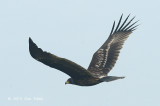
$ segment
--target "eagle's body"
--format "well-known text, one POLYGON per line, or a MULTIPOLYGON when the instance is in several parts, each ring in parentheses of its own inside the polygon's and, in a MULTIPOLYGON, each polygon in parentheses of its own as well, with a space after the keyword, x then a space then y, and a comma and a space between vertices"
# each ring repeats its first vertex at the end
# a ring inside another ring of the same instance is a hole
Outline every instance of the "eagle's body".
POLYGON ((40 48, 38 48, 36 44, 29 38, 29 50, 32 57, 37 60, 53 68, 55 68, 71 76, 66 82, 66 84, 73 84, 83 86, 90 86, 98 84, 102 82, 107 82, 115 80, 124 78, 125 77, 108 76, 108 74, 115 64, 120 52, 120 50, 122 47, 125 41, 135 28, 134 24, 138 22, 137 21, 130 25, 131 21, 135 18, 132 18, 127 24, 126 21, 128 20, 129 16, 125 19, 121 26, 120 26, 122 18, 123 15, 122 15, 116 28, 114 30, 115 25, 115 21, 114 23, 110 34, 108 39, 106 41, 94 54, 92 58, 92 60, 88 68, 89 69, 86 69, 79 65, 67 59, 59 57, 55 55, 44 51, 40 48))
MULTIPOLYGON (((70 78, 69 81, 70 82, 73 84, 83 86, 90 86, 98 84, 102 82, 102 81, 99 80, 101 79, 95 78, 87 78, 77 79, 79 80, 70 78)), ((66 82, 66 84, 67 84, 67 83, 66 82)))
POLYGON ((67 84, 68 82, 72 84, 83 86, 90 86, 98 84, 102 82, 108 82, 119 79, 123 79, 124 77, 109 76, 108 76, 107 77, 99 78, 94 78, 96 77, 91 78, 87 78, 77 79, 71 79, 73 78, 67 79, 69 80, 65 83, 67 84))

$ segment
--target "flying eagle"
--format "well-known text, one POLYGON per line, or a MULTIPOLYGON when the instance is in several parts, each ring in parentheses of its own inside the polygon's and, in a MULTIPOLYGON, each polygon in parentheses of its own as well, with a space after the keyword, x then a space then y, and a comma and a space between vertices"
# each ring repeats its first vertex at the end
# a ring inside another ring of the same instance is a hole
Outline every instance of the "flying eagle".
POLYGON ((138 21, 135 22, 131 24, 131 23, 135 17, 134 17, 129 21, 127 22, 128 19, 130 15, 127 16, 127 17, 121 25, 121 22, 122 18, 123 14, 122 14, 116 27, 115 26, 115 20, 112 27, 112 29, 108 38, 102 46, 95 52, 93 56, 90 64, 88 68, 89 69, 86 69, 76 63, 64 58, 62 58, 48 52, 43 51, 42 49, 37 47, 37 45, 33 42, 31 38, 29 38, 29 50, 32 57, 38 61, 42 62, 42 63, 51 67, 59 70, 69 75, 72 78, 70 78, 64 83, 67 84, 73 84, 81 86, 90 86, 98 84, 102 82, 107 82, 119 79, 123 79, 125 77, 109 76, 107 75, 114 66, 117 60, 121 49, 124 43, 129 36, 135 29, 138 25, 135 25, 138 21))

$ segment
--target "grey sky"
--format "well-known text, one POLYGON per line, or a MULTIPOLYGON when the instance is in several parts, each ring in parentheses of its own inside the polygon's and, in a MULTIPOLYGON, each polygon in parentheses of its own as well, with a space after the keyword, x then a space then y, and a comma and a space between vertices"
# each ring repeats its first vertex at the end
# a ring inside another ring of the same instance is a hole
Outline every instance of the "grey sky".
POLYGON ((160 9, 160 0, 118 0, 120 1, 114 0, 110 1, 104 0, 0 0, 0 48, 1 52, 0 59, 1 57, 0 66, 0 105, 5 106, 118 106, 156 106, 160 105, 159 99, 160 97, 160 72, 159 68, 160 50, 160 37, 159 33, 160 15, 159 11, 160 9), (102 83, 98 85, 90 87, 83 87, 72 85, 65 85, 64 83, 70 77, 65 74, 55 69, 46 66, 41 63, 34 60, 30 55, 28 49, 28 38, 31 37, 36 44, 44 50, 55 54, 56 55, 69 59, 87 68, 91 60, 93 54, 104 42, 108 37, 114 20, 117 22, 122 13, 124 14, 123 20, 129 14, 131 14, 131 18, 136 15, 135 21, 138 20, 140 25, 137 30, 133 32, 129 38, 125 43, 118 60, 117 63, 109 75, 126 76, 124 80, 119 80, 108 83, 102 83), (45 99, 42 101, 8 100, 8 97, 20 97, 24 98, 27 97, 31 98, 38 97, 45 99))

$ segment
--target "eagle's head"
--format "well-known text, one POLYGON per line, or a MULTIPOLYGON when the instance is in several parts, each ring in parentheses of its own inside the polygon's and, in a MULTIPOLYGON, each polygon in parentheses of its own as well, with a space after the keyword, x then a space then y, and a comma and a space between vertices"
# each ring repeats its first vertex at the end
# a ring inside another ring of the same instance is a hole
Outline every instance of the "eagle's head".
POLYGON ((67 84, 74 84, 74 82, 72 78, 70 78, 64 83, 67 84))

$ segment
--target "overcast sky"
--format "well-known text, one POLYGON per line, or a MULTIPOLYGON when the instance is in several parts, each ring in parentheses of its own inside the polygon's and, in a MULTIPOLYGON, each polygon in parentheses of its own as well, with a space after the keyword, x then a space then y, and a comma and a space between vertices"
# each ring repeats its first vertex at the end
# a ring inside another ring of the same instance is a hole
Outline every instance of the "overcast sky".
POLYGON ((160 27, 159 28, 160 20, 160 0, 114 0, 110 1, 106 0, 1 0, 0 3, 0 60, 0 105, 3 106, 156 106, 160 105, 159 97, 160 99, 160 69, 159 67, 160 63, 160 37, 159 33, 160 27), (108 37, 114 20, 118 21, 122 13, 124 14, 123 20, 129 14, 131 14, 130 19, 136 15, 135 21, 139 20, 140 25, 131 35, 126 41, 118 59, 117 63, 109 75, 116 76, 126 76, 125 79, 97 85, 89 87, 84 87, 73 85, 65 85, 65 81, 69 78, 69 76, 55 69, 49 67, 33 59, 30 55, 28 49, 28 38, 31 37, 36 44, 44 50, 52 53, 58 56, 69 59, 77 63, 86 68, 87 68, 91 60, 93 54, 105 41, 108 37))

